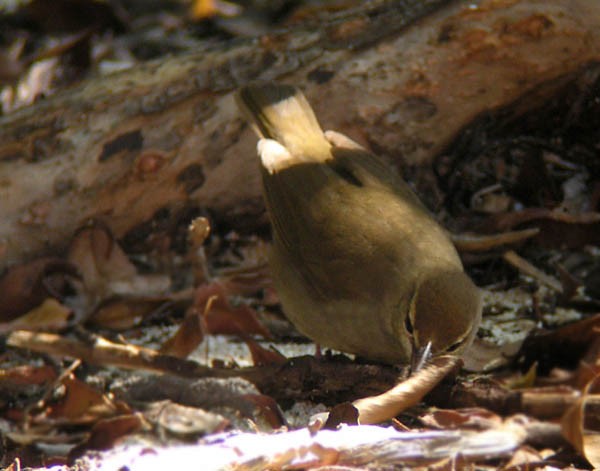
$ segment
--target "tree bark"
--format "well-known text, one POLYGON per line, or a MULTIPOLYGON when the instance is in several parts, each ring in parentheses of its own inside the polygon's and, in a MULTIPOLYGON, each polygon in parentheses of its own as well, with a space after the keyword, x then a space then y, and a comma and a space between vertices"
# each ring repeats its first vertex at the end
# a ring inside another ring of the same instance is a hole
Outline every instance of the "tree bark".
POLYGON ((276 80, 302 85, 324 128, 342 131, 393 161, 416 166, 426 166, 466 124, 481 113, 503 107, 525 95, 531 98, 520 102, 521 110, 548 98, 566 80, 600 59, 600 3, 583 0, 482 1, 475 8, 470 1, 424 0, 387 2, 338 15, 323 25, 314 25, 149 63, 115 75, 91 78, 79 86, 0 119, 0 270, 13 263, 64 247, 77 227, 88 218, 100 218, 120 237, 145 238, 158 218, 168 218, 188 207, 205 208, 233 226, 264 221, 255 149, 256 138, 238 114, 231 92, 248 82, 276 80))

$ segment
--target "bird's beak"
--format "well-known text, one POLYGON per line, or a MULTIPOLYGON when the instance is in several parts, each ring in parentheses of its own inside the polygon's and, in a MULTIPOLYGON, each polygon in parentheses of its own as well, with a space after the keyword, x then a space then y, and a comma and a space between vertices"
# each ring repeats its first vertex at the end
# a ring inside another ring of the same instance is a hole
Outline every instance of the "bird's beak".
POLYGON ((424 346, 420 347, 414 347, 412 352, 411 363, 411 368, 410 372, 413 374, 420 370, 427 362, 431 357, 431 342, 427 342, 424 346))

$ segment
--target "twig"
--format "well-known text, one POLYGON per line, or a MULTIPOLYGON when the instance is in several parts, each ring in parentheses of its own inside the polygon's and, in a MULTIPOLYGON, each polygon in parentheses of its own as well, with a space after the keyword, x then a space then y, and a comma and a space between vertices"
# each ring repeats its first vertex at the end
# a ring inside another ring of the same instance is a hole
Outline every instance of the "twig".
POLYGON ((289 359, 286 363, 242 368, 222 368, 205 366, 193 361, 162 354, 154 350, 138 346, 117 344, 100 337, 93 342, 86 342, 76 339, 66 338, 56 334, 21 331, 14 331, 7 339, 7 345, 57 356, 79 358, 83 361, 100 366, 114 366, 134 370, 143 370, 171 374, 176 376, 195 379, 200 378, 224 378, 241 377, 255 384, 262 392, 282 400, 289 399, 311 399, 327 403, 331 403, 381 393, 397 382, 398 370, 381 365, 359 365, 346 361, 325 361, 308 356, 289 359), (355 381, 358 376, 362 381, 355 381), (305 379, 311 377, 310 383, 305 379))
POLYGON ((527 229, 486 235, 474 234, 451 234, 452 241, 459 252, 481 252, 488 251, 497 247, 520 242, 536 236, 540 232, 539 228, 531 228, 527 229))
POLYGON ((532 277, 553 290, 559 293, 562 293, 562 285, 557 279, 545 273, 518 255, 515 251, 509 250, 503 254, 503 259, 519 271, 524 274, 532 277))
POLYGON ((130 369, 141 369, 164 373, 171 373, 179 376, 192 377, 210 376, 215 377, 228 377, 240 375, 233 370, 210 368, 189 360, 184 360, 168 355, 164 355, 150 349, 138 346, 117 344, 100 337, 96 338, 94 343, 88 344, 78 340, 66 338, 56 334, 21 331, 13 331, 7 339, 7 345, 32 350, 37 352, 80 359, 91 364, 115 366, 130 369))

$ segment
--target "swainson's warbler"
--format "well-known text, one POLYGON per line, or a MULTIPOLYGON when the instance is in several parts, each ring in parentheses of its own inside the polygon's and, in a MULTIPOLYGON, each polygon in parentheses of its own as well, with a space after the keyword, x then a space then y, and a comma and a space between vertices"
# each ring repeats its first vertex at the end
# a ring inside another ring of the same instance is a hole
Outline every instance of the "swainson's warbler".
POLYGON ((264 195, 273 230, 273 244, 270 256, 272 272, 284 312, 300 331, 315 341, 332 348, 389 363, 414 362, 430 353, 461 352, 471 343, 481 318, 481 293, 465 273, 458 255, 446 232, 433 218, 404 181, 380 159, 342 134, 331 131, 323 132, 307 100, 298 88, 285 85, 259 85, 242 88, 237 95, 237 101, 261 138, 258 143, 264 195))

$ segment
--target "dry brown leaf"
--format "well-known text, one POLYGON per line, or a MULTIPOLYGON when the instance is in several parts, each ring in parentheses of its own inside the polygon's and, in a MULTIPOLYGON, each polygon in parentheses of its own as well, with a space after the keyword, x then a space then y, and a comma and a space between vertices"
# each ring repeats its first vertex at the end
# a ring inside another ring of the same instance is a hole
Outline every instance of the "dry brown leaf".
POLYGON ((358 425, 359 412, 355 406, 347 401, 342 403, 338 404, 331 409, 325 423, 322 427, 323 429, 334 430, 338 429, 340 425, 344 424, 351 425, 358 425))
POLYGON ((522 345, 523 340, 519 340, 512 342, 508 342, 502 345, 498 345, 476 338, 463 355, 464 369, 473 372, 484 372, 493 370, 507 365, 517 354, 522 345))
POLYGON ((197 313, 195 309, 191 309, 186 316, 180 325, 176 333, 163 344, 160 349, 160 353, 173 356, 180 358, 185 358, 197 348, 203 342, 205 328, 203 325, 203 317, 197 313))
POLYGON ((81 434, 73 433, 66 433, 55 430, 47 424, 40 425, 33 425, 24 430, 17 430, 8 432, 6 435, 11 441, 20 445, 25 446, 33 444, 38 445, 43 443, 50 444, 66 444, 73 443, 74 438, 80 438, 81 434))
MULTIPOLYGON (((592 342, 592 343, 584 357, 580 361, 574 376, 575 376, 574 386, 582 390, 596 377, 600 374, 600 335, 592 342)), ((600 328, 597 328, 595 333, 600 334, 600 329, 600 328)))
POLYGON ((89 319, 89 322, 100 327, 115 330, 125 330, 133 327, 137 325, 147 316, 157 311, 169 301, 165 298, 149 299, 140 299, 133 298, 129 299, 118 299, 109 301, 101 305, 92 315, 89 319))
POLYGON ((257 407, 258 413, 273 429, 277 429, 288 424, 287 423, 276 401, 269 396, 261 394, 245 394, 240 397, 245 401, 250 403, 257 407))
POLYGON ((144 409, 144 418, 159 428, 161 432, 166 432, 177 437, 184 438, 195 438, 199 436, 224 431, 230 424, 229 420, 218 414, 206 411, 197 407, 192 407, 172 402, 167 400, 152 403, 144 409))
POLYGON ((0 369, 0 389, 4 390, 25 385, 38 385, 55 380, 57 376, 55 369, 49 365, 37 366, 24 365, 6 369, 0 369))
POLYGON ((151 296, 163 293, 170 287, 170 280, 167 276, 153 275, 140 275, 107 228, 97 223, 81 228, 74 237, 69 248, 68 260, 78 268, 83 278, 83 286, 84 304, 88 311, 93 309, 100 303, 115 296, 151 296))
POLYGON ((74 237, 69 248, 68 257, 69 261, 78 267, 83 277, 84 284, 89 295, 98 297, 102 299, 111 291, 110 284, 118 280, 128 280, 134 278, 137 274, 136 268, 129 260, 126 255, 118 245, 106 227, 95 224, 79 230, 74 237))
POLYGON ((440 429, 471 428, 482 430, 488 429, 500 426, 503 421, 501 417, 486 409, 478 408, 466 408, 457 410, 447 409, 437 409, 420 416, 420 420, 427 426, 440 429))
POLYGON ((40 258, 28 263, 12 267, 0 278, 0 295, 2 299, 0 306, 0 321, 8 322, 29 311, 42 303, 45 299, 58 293, 63 289, 65 281, 68 277, 78 277, 78 272, 74 265, 57 258, 40 258))
POLYGON ((574 368, 599 336, 598 331, 600 327, 600 314, 592 316, 563 326, 550 331, 545 331, 529 335, 524 341, 518 356, 523 358, 522 364, 530 365, 537 360, 539 364, 539 374, 546 374, 549 368, 562 367, 574 368))
POLYGON ((562 432, 565 437, 589 462, 596 469, 600 467, 600 419, 600 394, 596 393, 600 390, 600 376, 598 376, 589 383, 580 399, 571 407, 567 411, 561 419, 562 432))
POLYGON ((15 330, 52 331, 60 330, 66 327, 73 316, 72 310, 66 307, 53 298, 48 298, 42 304, 16 319, 10 322, 0 324, 0 333, 4 334, 15 330))
POLYGON ((529 368, 525 374, 516 373, 516 375, 512 375, 507 378, 506 377, 502 383, 502 385, 508 389, 514 390, 528 388, 532 388, 535 386, 537 378, 537 362, 534 362, 529 368))
POLYGON ((62 422, 74 424, 83 424, 92 422, 96 422, 99 418, 108 417, 126 412, 130 409, 123 403, 115 402, 106 396, 71 374, 65 378, 62 384, 66 390, 60 401, 48 406, 45 412, 49 418, 62 422))
POLYGON ((80 444, 70 452, 69 457, 72 460, 78 457, 89 450, 105 450, 111 448, 123 437, 139 430, 144 426, 145 422, 141 414, 128 414, 99 420, 91 429, 91 433, 86 441, 80 444))
POLYGON ((246 304, 241 304, 235 307, 231 305, 226 287, 217 281, 213 283, 201 286, 196 291, 194 305, 198 312, 205 312, 204 318, 206 323, 207 332, 214 334, 229 334, 233 335, 250 334, 256 334, 267 338, 271 337, 270 333, 258 320, 256 312, 246 304), (205 309, 209 300, 214 297, 217 297, 210 303, 210 309, 205 309))
POLYGON ((539 451, 527 446, 522 446, 516 450, 508 463, 503 467, 503 471, 513 471, 534 469, 536 468, 529 466, 535 463, 540 463, 544 461, 544 459, 539 451))
POLYGON ((108 29, 118 31, 124 27, 124 19, 111 2, 92 0, 54 0, 50 2, 43 0, 33 0, 22 5, 21 14, 47 33, 60 33, 78 31, 87 28, 92 28, 97 31, 103 31, 108 29))
POLYGON ((273 285, 267 261, 263 261, 249 266, 238 267, 235 269, 230 269, 223 273, 216 281, 223 285, 226 291, 231 295, 252 296, 269 289, 273 289, 273 285))
POLYGON ((1 48, 0 51, 0 85, 13 82, 19 78, 25 69, 26 65, 21 57, 25 44, 25 38, 17 38, 10 46, 1 48))
POLYGON ((427 394, 449 374, 456 371, 458 366, 461 362, 458 357, 450 355, 435 357, 421 369, 404 381, 400 382, 387 391, 379 395, 367 397, 354 401, 353 405, 359 410, 359 419, 361 424, 372 424, 390 420, 404 410, 419 403, 423 398, 427 394))
POLYGON ((252 357, 253 363, 256 366, 260 366, 278 364, 282 364, 287 361, 286 357, 274 350, 267 350, 251 338, 247 336, 242 336, 249 349, 252 357))

